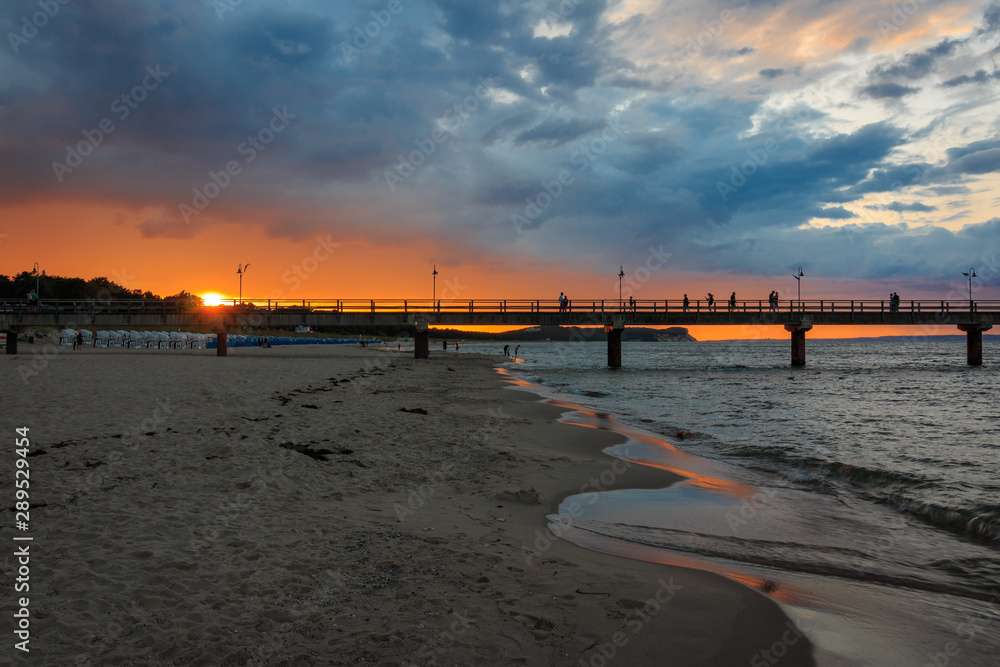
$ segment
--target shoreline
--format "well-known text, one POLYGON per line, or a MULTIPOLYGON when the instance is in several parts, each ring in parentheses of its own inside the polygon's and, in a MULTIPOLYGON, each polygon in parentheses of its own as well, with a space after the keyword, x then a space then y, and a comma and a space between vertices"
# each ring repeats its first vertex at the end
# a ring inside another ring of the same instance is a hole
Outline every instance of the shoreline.
MULTIPOLYGON (((537 394, 504 388, 491 357, 440 353, 421 361, 368 348, 240 348, 224 359, 186 353, 53 354, 29 381, 17 372, 33 360, 8 358, 0 373, 14 392, 4 400, 6 413, 33 430, 32 476, 36 546, 43 555, 33 571, 33 647, 59 663, 93 665, 135 660, 148 664, 438 664, 611 664, 746 665, 761 651, 783 641, 792 626, 775 601, 719 575, 607 555, 546 536, 549 515, 568 497, 588 488, 662 488, 679 479, 668 472, 622 462, 602 452, 621 440, 609 432, 556 421, 568 408, 546 404, 537 394)), ((796 638, 781 664, 813 665, 807 640, 796 638)))
MULTIPOLYGON (((891 508, 819 493, 769 472, 692 454, 667 442, 661 431, 650 431, 636 415, 654 418, 657 413, 626 411, 632 425, 609 413, 598 413, 606 426, 641 443, 625 455, 641 463, 676 471, 688 479, 670 488, 650 493, 625 491, 602 498, 582 519, 571 521, 557 514, 549 519, 571 524, 565 536, 580 546, 623 557, 710 571, 743 583, 779 602, 784 613, 813 640, 813 659, 820 665, 871 664, 921 664, 960 655, 965 664, 989 664, 998 646, 996 635, 989 636, 1000 595, 983 575, 966 581, 940 576, 932 555, 953 553, 960 563, 979 558, 992 563, 993 554, 973 542, 960 552, 953 535, 919 523, 912 524, 891 508)), ((538 392, 554 402, 578 400, 556 387, 536 384, 538 392)), ((591 377, 590 384, 576 382, 572 387, 607 389, 591 377)), ((603 402, 604 410, 623 403, 603 402)), ((593 427, 593 417, 579 420, 593 427)), ((525 376, 532 378, 539 372, 529 370, 525 376)), ((661 401, 660 412, 671 410, 661 401)))
MULTIPOLYGON (((662 572, 670 572, 670 582, 692 581, 691 586, 707 586, 720 599, 704 601, 705 607, 697 609, 712 618, 707 623, 718 623, 723 616, 732 624, 722 632, 731 633, 728 643, 718 645, 718 653, 689 662, 672 652, 684 641, 676 633, 688 640, 706 629, 691 621, 692 609, 673 609, 678 616, 662 618, 657 629, 649 631, 656 636, 627 654, 627 664, 661 664, 644 661, 661 654, 669 664, 748 665, 765 650, 775 645, 783 646, 782 665, 813 665, 811 643, 772 599, 709 568, 694 568, 635 557, 612 551, 580 546, 561 537, 562 531, 574 531, 573 518, 579 515, 576 505, 589 494, 624 489, 660 489, 687 480, 681 473, 651 467, 608 454, 605 449, 626 444, 629 440, 625 433, 605 426, 608 430, 597 431, 611 437, 586 440, 569 432, 563 437, 577 441, 571 446, 561 437, 553 437, 543 444, 531 443, 544 455, 557 455, 563 462, 575 464, 545 479, 543 484, 552 490, 545 536, 547 542, 571 545, 565 557, 573 559, 572 546, 579 550, 574 557, 600 567, 623 568, 622 561, 639 564, 634 571, 640 578, 651 578, 662 572), (734 617, 731 610, 711 609, 712 604, 734 595, 747 607, 734 617), (563 508, 570 514, 561 522, 552 520, 563 508), (569 502, 568 508, 562 507, 567 500, 578 496, 582 499, 569 502), (599 556, 611 557, 609 562, 599 556)), ((583 425, 563 420, 568 414, 577 413, 601 420, 601 415, 579 405, 542 395, 529 383, 508 377, 512 387, 531 396, 534 402, 520 409, 542 423, 534 425, 537 432, 547 422, 573 429, 586 429, 583 425)), ((577 664, 594 664, 593 651, 590 661, 582 660, 577 664)), ((697 652, 697 648, 688 645, 687 650, 697 652)))

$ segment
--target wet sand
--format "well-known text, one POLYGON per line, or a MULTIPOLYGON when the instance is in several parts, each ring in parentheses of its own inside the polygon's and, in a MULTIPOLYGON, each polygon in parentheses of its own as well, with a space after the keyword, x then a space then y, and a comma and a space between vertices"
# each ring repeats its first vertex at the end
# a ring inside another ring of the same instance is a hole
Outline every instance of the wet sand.
MULTIPOLYGON (((343 346, 231 350, 227 359, 211 351, 99 350, 41 352, 42 345, 24 345, 21 355, 2 359, 4 429, 31 428, 31 664, 124 665, 500 664, 553 665, 748 665, 770 647, 784 643, 782 665, 812 665, 808 640, 789 635, 788 619, 771 599, 717 574, 602 554, 559 539, 546 520, 567 496, 614 488, 660 488, 679 479, 674 473, 626 463, 601 452, 622 439, 612 432, 554 421, 568 408, 541 403, 533 393, 505 389, 491 358, 439 352, 423 362, 401 354, 343 346)), ((12 513, 7 507, 2 536, 11 545, 12 513)), ((15 561, 6 549, 3 572, 10 573, 15 561)), ((3 604, 12 607, 8 573, 3 604)))

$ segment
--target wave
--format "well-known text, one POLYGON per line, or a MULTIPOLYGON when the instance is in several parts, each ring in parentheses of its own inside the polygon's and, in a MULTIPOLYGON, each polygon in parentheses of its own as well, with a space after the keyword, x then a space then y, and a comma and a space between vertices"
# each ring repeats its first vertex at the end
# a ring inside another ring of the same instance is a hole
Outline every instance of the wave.
POLYGON ((830 492, 829 484, 839 482, 858 492, 868 500, 888 505, 914 516, 935 527, 957 534, 987 542, 1000 542, 1000 505, 988 505, 976 507, 951 507, 917 499, 911 492, 917 490, 932 490, 940 486, 940 481, 928 476, 888 470, 799 455, 794 446, 759 446, 745 445, 724 449, 723 456, 728 459, 743 459, 743 465, 783 474, 786 479, 801 484, 815 486, 817 491, 830 492), (782 464, 768 467, 768 462, 782 464))
POLYGON ((987 506, 979 508, 955 508, 919 501, 899 495, 890 495, 884 498, 873 497, 877 501, 881 500, 899 510, 915 516, 936 527, 975 538, 988 543, 1000 543, 1000 506, 987 506))
POLYGON ((871 549, 865 550, 853 545, 807 544, 777 540, 758 539, 595 521, 558 514, 547 516, 553 527, 577 529, 630 543, 692 555, 701 558, 719 559, 781 570, 953 595, 978 600, 991 600, 996 573, 988 561, 969 563, 964 567, 953 561, 931 564, 914 564, 895 559, 890 551, 871 549))

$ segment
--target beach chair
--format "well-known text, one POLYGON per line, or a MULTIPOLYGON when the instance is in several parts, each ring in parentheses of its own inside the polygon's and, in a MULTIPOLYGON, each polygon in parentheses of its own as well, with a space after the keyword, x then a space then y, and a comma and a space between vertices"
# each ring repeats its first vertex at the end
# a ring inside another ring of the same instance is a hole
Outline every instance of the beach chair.
POLYGON ((84 344, 88 345, 92 344, 93 340, 93 332, 83 329, 78 332, 83 334, 83 340, 84 344))
POLYGON ((76 337, 77 331, 72 329, 63 329, 60 333, 60 338, 59 345, 72 345, 76 337))

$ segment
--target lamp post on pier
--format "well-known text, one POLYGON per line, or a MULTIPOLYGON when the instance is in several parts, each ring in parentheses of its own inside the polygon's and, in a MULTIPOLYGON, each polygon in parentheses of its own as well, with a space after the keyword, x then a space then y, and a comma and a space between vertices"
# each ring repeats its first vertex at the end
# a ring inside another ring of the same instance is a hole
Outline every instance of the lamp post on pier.
POLYGON ((34 264, 32 273, 36 276, 36 287, 35 294, 36 302, 39 296, 40 286, 40 274, 39 265, 36 261, 34 264))
POLYGON ((433 282, 432 301, 432 309, 437 311, 436 292, 436 277, 438 273, 436 269, 436 265, 434 265, 432 275, 433 282))
POLYGON ((251 264, 247 263, 246 265, 242 265, 238 264, 238 268, 237 273, 240 276, 239 281, 239 300, 242 305, 242 281, 243 275, 251 264))
POLYGON ((620 265, 620 269, 618 274, 619 280, 619 300, 620 310, 624 310, 622 299, 622 280, 625 274, 624 275, 623 265, 620 265))
POLYGON ((799 309, 802 310, 801 293, 801 277, 804 277, 803 268, 800 266, 797 274, 793 274, 793 276, 797 281, 797 289, 799 309))
POLYGON ((968 273, 963 272, 963 276, 967 277, 969 282, 969 302, 970 312, 972 311, 974 306, 973 301, 972 282, 973 278, 977 278, 978 277, 974 268, 970 268, 968 273))

